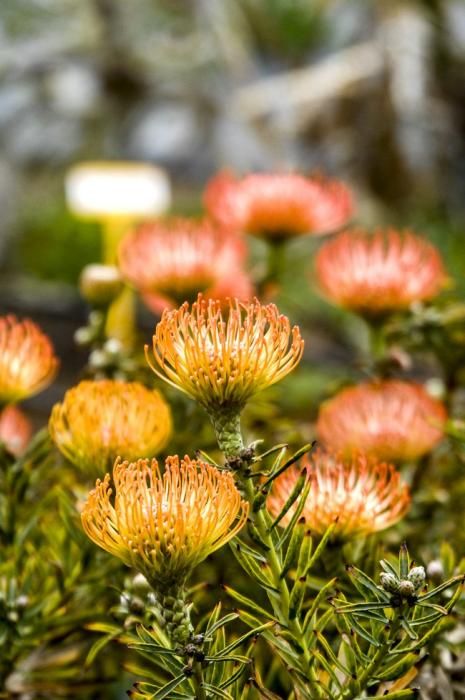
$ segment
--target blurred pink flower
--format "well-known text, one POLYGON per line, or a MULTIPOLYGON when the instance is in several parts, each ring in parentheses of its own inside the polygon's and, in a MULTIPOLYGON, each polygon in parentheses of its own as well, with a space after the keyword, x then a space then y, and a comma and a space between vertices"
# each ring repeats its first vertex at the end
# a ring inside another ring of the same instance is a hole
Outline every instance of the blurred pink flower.
POLYGON ((9 405, 0 412, 0 442, 4 443, 10 453, 18 457, 24 452, 30 440, 33 431, 31 422, 23 412, 15 406, 9 405))
MULTIPOLYGON (((309 458, 302 460, 300 467, 296 465, 288 469, 274 481, 272 490, 266 504, 274 517, 278 515, 290 497, 303 467, 312 483, 302 513, 309 530, 322 536, 330 525, 335 524, 334 536, 348 538, 380 531, 392 526, 404 516, 410 506, 410 495, 408 487, 393 465, 371 459, 361 455, 354 455, 349 462, 344 462, 339 455, 316 450, 309 458)), ((293 505, 281 522, 284 527, 289 523, 295 510, 293 505)))
POLYGON ((218 228, 209 221, 194 221, 186 219, 176 219, 171 221, 144 224, 124 238, 119 248, 119 263, 123 276, 138 289, 149 308, 158 313, 167 308, 177 307, 185 301, 194 301, 200 291, 208 298, 225 300, 227 296, 247 300, 254 294, 252 284, 243 267, 247 253, 245 242, 237 235, 218 228))
POLYGON ((204 203, 209 214, 220 224, 241 232, 272 240, 289 238, 307 234, 320 235, 336 230, 347 223, 353 213, 353 201, 349 189, 339 181, 326 179, 319 177, 307 178, 299 174, 257 173, 247 175, 241 179, 237 179, 229 173, 221 172, 209 182, 204 193, 204 203))
POLYGON ((323 443, 347 456, 357 452, 362 452, 380 459, 398 461, 414 460, 429 452, 442 439, 444 426, 447 416, 445 408, 441 402, 431 397, 421 385, 399 380, 387 380, 378 382, 366 383, 345 389, 321 406, 317 422, 317 434, 323 443))
POLYGON ((372 315, 407 308, 412 302, 429 299, 438 294, 446 281, 446 275, 440 255, 433 245, 410 232, 401 232, 390 229, 376 231, 373 235, 362 230, 345 231, 323 245, 316 257, 316 272, 319 285, 323 294, 335 303, 352 310, 372 315))

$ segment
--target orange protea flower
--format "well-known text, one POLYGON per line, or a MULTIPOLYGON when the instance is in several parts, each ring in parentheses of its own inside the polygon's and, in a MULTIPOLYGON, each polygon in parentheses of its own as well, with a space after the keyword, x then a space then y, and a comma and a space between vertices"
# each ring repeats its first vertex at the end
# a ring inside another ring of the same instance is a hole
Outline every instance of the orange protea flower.
POLYGON ((204 200, 208 213, 220 224, 239 231, 269 239, 284 239, 307 234, 326 234, 346 224, 353 212, 353 203, 351 195, 346 186, 335 180, 326 180, 319 177, 309 178, 294 173, 282 174, 254 173, 237 180, 228 173, 221 173, 210 181, 205 191, 204 200))
POLYGON ((248 504, 242 500, 231 473, 219 470, 209 464, 186 457, 182 460, 175 456, 167 458, 165 472, 161 474, 157 461, 144 459, 131 463, 116 460, 113 471, 115 490, 114 504, 111 499, 110 474, 102 481, 98 480, 82 511, 82 522, 87 535, 99 546, 141 572, 156 589, 168 588, 175 583, 181 584, 195 567, 210 554, 232 539, 245 523, 248 512, 248 504))
POLYGON ((237 299, 230 301, 228 310, 224 312, 219 301, 206 300, 199 295, 198 301, 190 306, 186 303, 176 310, 164 312, 153 337, 153 352, 155 364, 151 363, 146 345, 146 356, 153 371, 166 381, 195 399, 209 411, 216 411, 224 408, 241 409, 253 395, 278 381, 288 374, 300 361, 303 350, 303 342, 298 327, 291 328, 288 318, 281 314, 274 304, 262 305, 257 301, 242 304, 237 299))
MULTIPOLYGON (((312 482, 302 513, 310 530, 320 535, 324 534, 328 527, 336 522, 334 533, 337 537, 346 538, 369 534, 388 528, 400 520, 408 510, 410 503, 409 489, 395 468, 390 464, 377 462, 361 455, 354 456, 347 464, 338 455, 317 451, 302 464, 312 482)), ((301 470, 298 466, 293 466, 276 479, 267 502, 269 510, 276 517, 282 509, 291 494, 301 470)), ((280 524, 287 525, 293 515, 294 506, 284 517, 280 524)))
POLYGON ((33 321, 26 319, 21 321, 12 315, 0 317, 0 404, 14 403, 37 393, 50 384, 56 373, 58 366, 58 361, 54 353, 53 347, 49 339, 33 321))
POLYGON ((20 456, 26 448, 30 440, 32 433, 32 424, 25 414, 21 410, 15 406, 9 405, 3 409, 0 414, 0 442, 4 443, 9 452, 16 456, 20 456))
POLYGON ((92 475, 102 475, 114 462, 116 456, 131 459, 136 459, 143 454, 154 455, 165 446, 170 436, 172 424, 170 409, 160 393, 149 389, 136 382, 127 383, 112 380, 83 381, 66 393, 63 402, 55 405, 50 418, 49 429, 52 438, 61 452, 74 464, 84 471, 92 475))
POLYGON ((447 417, 445 408, 441 402, 429 396, 421 385, 397 380, 387 380, 378 382, 366 383, 345 389, 321 407, 317 423, 317 433, 325 444, 348 455, 359 450, 381 459, 402 461, 415 459, 430 451, 442 438, 444 425, 447 417))
POLYGON ((141 291, 144 300, 151 309, 157 311, 177 306, 185 301, 194 301, 200 291, 210 298, 224 299, 228 296, 237 296, 246 301, 252 294, 252 284, 242 267, 247 251, 243 240, 236 235, 220 230, 207 221, 197 222, 185 219, 179 219, 169 222, 159 222, 142 225, 123 240, 119 252, 120 267, 125 278, 141 291))
POLYGON ((316 257, 316 271, 319 284, 323 292, 328 298, 344 307, 361 313, 378 314, 406 308, 413 302, 432 298, 439 292, 445 283, 446 277, 441 258, 435 247, 428 242, 410 232, 400 232, 393 230, 379 230, 373 234, 358 230, 341 233, 322 247, 316 257))

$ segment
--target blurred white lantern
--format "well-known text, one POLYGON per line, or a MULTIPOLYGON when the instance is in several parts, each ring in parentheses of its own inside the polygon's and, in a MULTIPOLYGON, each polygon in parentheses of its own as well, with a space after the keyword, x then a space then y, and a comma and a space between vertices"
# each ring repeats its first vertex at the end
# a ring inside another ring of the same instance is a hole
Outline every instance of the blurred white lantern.
MULTIPOLYGON (((78 217, 99 221, 102 225, 103 233, 103 246, 102 257, 105 264, 114 265, 117 261, 117 251, 120 240, 133 224, 139 220, 160 216, 167 211, 171 203, 171 191, 169 179, 164 171, 153 165, 135 162, 97 161, 78 164, 69 170, 65 182, 66 199, 70 210, 78 217)), ((106 328, 108 336, 117 338, 129 347, 134 339, 134 304, 131 290, 126 287, 109 309, 106 328)))
POLYGON ((158 216, 166 212, 171 202, 171 191, 169 179, 163 170, 152 165, 133 162, 97 162, 80 163, 68 172, 65 183, 67 201, 71 210, 79 216, 99 219, 118 218, 131 219, 158 216))

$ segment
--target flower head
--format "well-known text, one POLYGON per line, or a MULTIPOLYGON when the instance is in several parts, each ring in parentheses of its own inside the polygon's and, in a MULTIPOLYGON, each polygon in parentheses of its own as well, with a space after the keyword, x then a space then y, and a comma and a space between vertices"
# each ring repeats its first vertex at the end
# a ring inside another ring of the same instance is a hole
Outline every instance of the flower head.
POLYGON ((139 460, 134 463, 116 461, 113 470, 115 495, 113 504, 109 473, 103 481, 98 480, 95 488, 90 494, 82 512, 82 521, 86 533, 96 544, 138 570, 157 588, 177 582, 182 582, 195 566, 231 539, 244 525, 248 512, 248 504, 242 500, 231 473, 222 471, 204 462, 175 456, 167 458, 165 472, 161 473, 157 461, 139 460))
POLYGON ((280 174, 260 173, 250 174, 240 179, 236 179, 228 173, 221 173, 210 181, 205 192, 204 200, 207 210, 214 220, 225 226, 241 232, 269 239, 284 239, 307 234, 326 234, 346 224, 353 212, 352 196, 346 186, 336 180, 326 180, 319 177, 309 178, 296 174, 280 174))
POLYGON ((278 381, 288 374, 299 363, 303 350, 303 343, 298 327, 291 328, 288 318, 281 315, 274 304, 262 305, 256 300, 246 304, 233 299, 226 312, 218 301, 206 300, 199 296, 198 301, 190 306, 186 303, 176 310, 164 312, 153 337, 153 353, 155 364, 151 363, 146 345, 146 355, 150 365, 156 374, 196 400, 208 410, 216 410, 228 407, 239 409, 255 394, 278 381))
POLYGON ((35 323, 28 319, 20 321, 13 315, 0 317, 0 403, 4 404, 16 402, 38 393, 51 383, 57 371, 58 363, 50 340, 35 323))
MULTIPOLYGON (((302 513, 308 527, 321 536, 331 524, 335 523, 334 536, 348 538, 364 534, 369 534, 388 528, 400 520, 408 510, 410 503, 409 489, 393 465, 380 463, 361 455, 356 455, 348 462, 344 462, 339 455, 317 451, 302 465, 312 483, 302 513)), ((301 470, 295 466, 286 471, 274 481, 272 492, 268 499, 268 507, 275 517, 279 514, 292 492, 301 470)), ((292 519, 293 509, 291 508, 281 522, 285 525, 292 519)))
POLYGON ((429 396, 423 386, 413 383, 396 380, 387 380, 378 382, 366 383, 345 389, 321 406, 317 423, 317 433, 325 444, 348 455, 354 452, 361 451, 381 459, 400 461, 416 459, 431 450, 442 439, 446 413, 443 403, 429 396))
POLYGON ((18 457, 24 452, 30 440, 32 433, 32 424, 25 414, 16 406, 10 405, 4 408, 0 414, 0 442, 4 443, 9 452, 18 457))
POLYGON ((61 452, 74 464, 87 473, 93 475, 103 475, 111 466, 117 456, 127 459, 136 459, 142 455, 154 455, 166 444, 170 436, 172 424, 170 409, 160 393, 151 390, 136 382, 125 382, 110 380, 83 381, 66 393, 63 402, 55 405, 50 418, 49 427, 52 438, 61 452))
POLYGON ((316 258, 316 271, 319 284, 323 293, 332 301, 346 308, 362 313, 373 315, 407 308, 412 302, 429 299, 437 295, 445 283, 446 277, 440 255, 433 245, 410 232, 400 232, 393 230, 379 230, 372 235, 360 230, 343 232, 327 243, 321 248, 316 258))
POLYGON ((141 291, 144 300, 150 308, 156 311, 177 306, 185 301, 194 301, 200 291, 210 298, 224 299, 228 296, 237 296, 246 301, 252 294, 252 286, 249 278, 243 269, 243 264, 246 254, 245 242, 238 236, 219 229, 208 221, 196 222, 185 219, 179 219, 169 222, 158 222, 142 225, 123 240, 119 250, 120 267, 125 278, 141 291))

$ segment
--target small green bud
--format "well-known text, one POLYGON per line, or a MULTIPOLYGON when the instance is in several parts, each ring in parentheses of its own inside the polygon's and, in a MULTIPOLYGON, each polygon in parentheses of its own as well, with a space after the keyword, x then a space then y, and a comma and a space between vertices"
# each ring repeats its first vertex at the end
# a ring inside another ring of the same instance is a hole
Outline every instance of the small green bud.
POLYGON ((90 264, 85 267, 81 274, 79 282, 80 291, 84 299, 93 306, 108 306, 120 293, 123 287, 123 282, 118 268, 114 266, 97 264, 90 264))
POLYGON ((398 593, 403 597, 408 598, 414 595, 416 590, 414 584, 409 580, 403 580, 399 582, 398 589, 398 593))
POLYGON ((399 586, 399 582, 393 574, 389 573, 381 573, 380 578, 380 583, 382 588, 386 591, 392 593, 398 592, 399 586))
POLYGON ((408 575, 408 580, 413 584, 416 591, 422 588, 425 582, 426 576, 425 570, 423 566, 416 566, 418 567, 413 567, 410 571, 408 575))

